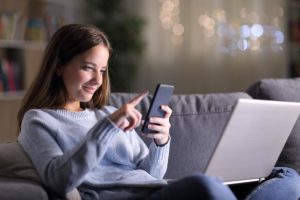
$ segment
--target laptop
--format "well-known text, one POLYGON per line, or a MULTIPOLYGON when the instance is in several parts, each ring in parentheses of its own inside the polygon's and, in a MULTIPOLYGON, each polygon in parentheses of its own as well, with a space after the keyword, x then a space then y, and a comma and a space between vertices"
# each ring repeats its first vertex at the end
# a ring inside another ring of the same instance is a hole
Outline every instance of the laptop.
POLYGON ((218 177, 222 180, 224 184, 231 184, 260 181, 266 178, 271 172, 295 124, 300 112, 300 103, 277 101, 246 99, 238 99, 229 120, 226 125, 222 135, 207 165, 204 173, 207 175, 218 177))

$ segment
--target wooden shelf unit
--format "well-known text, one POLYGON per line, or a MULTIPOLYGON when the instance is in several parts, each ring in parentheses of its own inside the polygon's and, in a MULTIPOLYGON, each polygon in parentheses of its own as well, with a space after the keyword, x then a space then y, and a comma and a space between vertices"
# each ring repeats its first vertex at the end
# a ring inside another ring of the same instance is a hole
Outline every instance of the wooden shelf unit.
POLYGON ((39 68, 44 52, 48 40, 58 28, 64 24, 66 6, 64 0, 0 0, 0 86, 0 141, 11 141, 16 140, 18 130, 16 117, 24 94, 29 87, 39 68))

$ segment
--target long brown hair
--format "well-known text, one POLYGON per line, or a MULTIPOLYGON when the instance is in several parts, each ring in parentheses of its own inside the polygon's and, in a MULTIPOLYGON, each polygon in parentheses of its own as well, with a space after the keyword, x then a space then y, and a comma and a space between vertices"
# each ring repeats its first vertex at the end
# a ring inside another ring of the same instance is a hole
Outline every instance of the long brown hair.
MULTIPOLYGON (((40 69, 24 98, 20 109, 18 113, 18 125, 20 129, 24 115, 29 109, 52 108, 61 108, 66 104, 67 94, 65 87, 61 78, 56 73, 58 67, 62 66, 71 61, 76 56, 99 44, 104 45, 109 51, 111 54, 111 46, 105 34, 101 30, 96 27, 91 25, 74 24, 70 24, 62 27, 56 32, 50 40, 46 48, 40 69)), ((110 93, 110 81, 107 69, 106 72, 103 76, 103 82, 100 88, 95 93, 89 102, 81 102, 81 106, 84 108, 101 108, 106 104, 110 93)))

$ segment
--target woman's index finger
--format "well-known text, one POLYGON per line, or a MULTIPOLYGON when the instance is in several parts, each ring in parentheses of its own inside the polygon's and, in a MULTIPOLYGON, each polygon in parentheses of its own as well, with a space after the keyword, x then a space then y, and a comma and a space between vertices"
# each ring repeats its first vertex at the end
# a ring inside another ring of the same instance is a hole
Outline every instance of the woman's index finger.
POLYGON ((139 104, 142 99, 149 94, 147 93, 149 92, 143 92, 145 93, 141 93, 136 96, 128 102, 130 104, 134 106, 134 107, 139 104))

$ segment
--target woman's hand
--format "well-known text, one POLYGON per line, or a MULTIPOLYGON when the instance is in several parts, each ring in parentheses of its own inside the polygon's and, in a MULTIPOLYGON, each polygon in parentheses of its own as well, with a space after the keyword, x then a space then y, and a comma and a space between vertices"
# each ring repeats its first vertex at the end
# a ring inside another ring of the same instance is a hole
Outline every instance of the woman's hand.
POLYGON ((169 132, 171 125, 169 119, 172 113, 172 111, 170 107, 166 105, 162 105, 161 108, 165 113, 164 118, 156 117, 150 117, 149 122, 148 128, 157 132, 158 133, 153 133, 143 134, 145 137, 152 138, 154 139, 156 144, 158 145, 162 145, 166 144, 169 140, 170 135, 169 132))
POLYGON ((149 92, 145 92, 138 95, 131 100, 113 113, 108 117, 121 129, 126 132, 126 131, 130 131, 139 126, 141 122, 142 116, 142 115, 135 107, 136 105, 140 103, 140 102, 148 93, 149 92))

